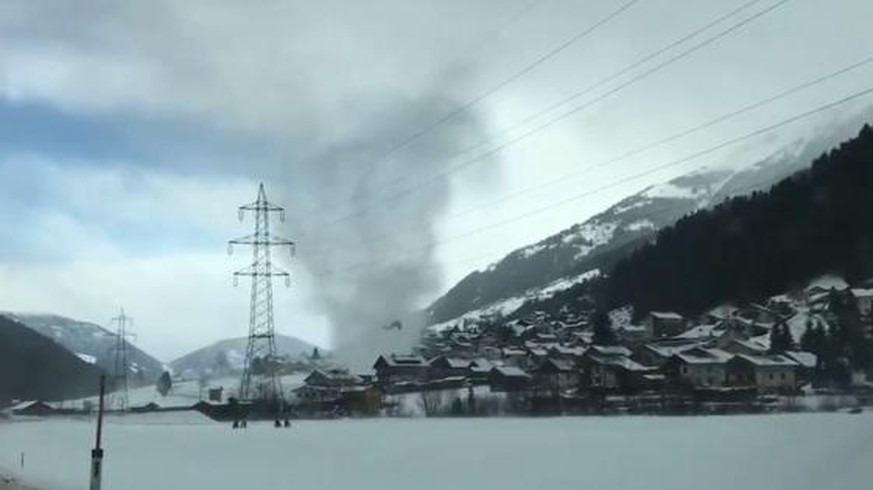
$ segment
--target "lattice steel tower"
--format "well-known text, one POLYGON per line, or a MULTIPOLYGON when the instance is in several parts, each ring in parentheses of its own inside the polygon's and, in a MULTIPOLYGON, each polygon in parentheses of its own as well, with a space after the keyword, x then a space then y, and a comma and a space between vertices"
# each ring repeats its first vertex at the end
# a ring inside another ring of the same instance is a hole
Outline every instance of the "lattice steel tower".
POLYGON ((127 344, 126 339, 134 336, 127 331, 128 326, 132 324, 132 318, 126 315, 122 307, 118 316, 114 317, 110 320, 110 324, 116 326, 116 340, 114 348, 115 355, 114 372, 114 382, 113 405, 121 411, 126 411, 129 407, 129 385, 128 381, 129 371, 129 366, 127 354, 127 344))
POLYGON ((250 322, 244 369, 240 384, 239 400, 268 400, 276 403, 277 411, 281 412, 284 407, 284 395, 277 371, 278 358, 275 344, 272 278, 276 276, 284 277, 286 286, 290 286, 290 274, 273 265, 271 259, 271 248, 275 246, 288 246, 292 255, 294 254, 294 242, 275 236, 270 231, 270 216, 274 213, 278 213, 281 220, 285 219, 284 209, 267 201, 263 183, 260 183, 256 202, 239 207, 239 218, 241 222, 246 212, 252 212, 255 217, 254 234, 228 241, 228 250, 231 254, 234 245, 248 245, 252 247, 252 263, 247 267, 234 273, 234 285, 238 285, 239 276, 251 276, 250 322))

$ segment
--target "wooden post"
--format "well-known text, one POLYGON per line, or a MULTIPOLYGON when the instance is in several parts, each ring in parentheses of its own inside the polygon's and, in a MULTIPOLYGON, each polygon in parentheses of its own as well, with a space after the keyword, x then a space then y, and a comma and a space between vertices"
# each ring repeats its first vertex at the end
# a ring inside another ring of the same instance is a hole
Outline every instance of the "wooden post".
POLYGON ((102 479, 102 468, 103 450, 101 446, 102 432, 102 426, 104 409, 105 375, 101 375, 100 383, 99 406, 98 412, 97 427, 95 448, 91 451, 90 490, 100 490, 102 479))

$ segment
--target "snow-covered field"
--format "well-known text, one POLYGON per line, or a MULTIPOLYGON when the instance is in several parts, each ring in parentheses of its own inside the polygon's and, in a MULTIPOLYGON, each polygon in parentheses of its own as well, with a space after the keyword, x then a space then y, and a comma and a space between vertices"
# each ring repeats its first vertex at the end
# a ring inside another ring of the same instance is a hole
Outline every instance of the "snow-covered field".
MULTIPOLYGON (((106 448, 104 489, 165 489, 307 488, 312 489, 529 489, 574 488, 638 490, 646 489, 770 490, 869 489, 873 479, 873 414, 850 415, 843 413, 716 417, 578 417, 527 419, 386 419, 297 422, 291 429, 274 430, 269 424, 251 424, 245 432, 206 421, 191 413, 163 414, 110 418, 104 435, 106 448)), ((86 489, 93 424, 86 421, 52 419, 0 423, 0 473, 9 473, 43 489, 86 489), (25 451, 25 469, 18 470, 19 452, 25 451)))

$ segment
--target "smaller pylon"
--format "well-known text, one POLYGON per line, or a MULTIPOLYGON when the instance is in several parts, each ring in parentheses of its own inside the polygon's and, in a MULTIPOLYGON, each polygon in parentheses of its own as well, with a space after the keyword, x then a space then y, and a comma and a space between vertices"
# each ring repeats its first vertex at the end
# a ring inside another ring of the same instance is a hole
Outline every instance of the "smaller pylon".
POLYGON ((115 358, 113 377, 114 384, 113 401, 112 405, 118 410, 123 412, 128 410, 129 406, 129 385, 128 381, 129 369, 129 365, 127 353, 127 338, 135 338, 135 335, 127 331, 128 327, 132 324, 133 319, 125 314, 125 310, 121 307, 119 315, 111 319, 110 324, 116 327, 114 352, 115 358))

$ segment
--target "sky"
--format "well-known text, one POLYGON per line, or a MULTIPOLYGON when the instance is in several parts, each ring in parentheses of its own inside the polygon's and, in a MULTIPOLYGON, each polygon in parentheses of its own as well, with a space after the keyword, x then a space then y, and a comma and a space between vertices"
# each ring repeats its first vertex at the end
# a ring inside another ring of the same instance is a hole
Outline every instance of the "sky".
POLYGON ((655 173, 648 170, 872 87, 873 63, 868 63, 731 119, 627 159, 603 164, 616 156, 873 56, 873 3, 862 0, 538 0, 354 0, 237 2, 220 0, 86 1, 4 0, 0 12, 0 310, 56 313, 105 325, 121 306, 133 317, 138 346, 167 361, 219 339, 247 334, 249 294, 245 283, 234 289, 230 274, 248 264, 243 249, 227 255, 226 241, 251 232, 252 220, 238 222, 236 207, 254 200, 261 181, 270 200, 287 208, 287 222, 273 222, 275 232, 296 241, 296 257, 276 250, 275 261, 293 274, 291 288, 275 284, 276 330, 332 349, 386 341, 379 326, 423 307, 472 270, 483 268, 507 253, 581 221, 644 187, 703 167, 747 165, 873 104, 873 96, 860 96, 821 113, 655 173), (588 195, 542 213, 523 214, 580 194, 588 195))

